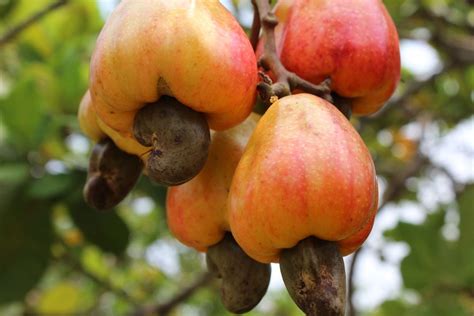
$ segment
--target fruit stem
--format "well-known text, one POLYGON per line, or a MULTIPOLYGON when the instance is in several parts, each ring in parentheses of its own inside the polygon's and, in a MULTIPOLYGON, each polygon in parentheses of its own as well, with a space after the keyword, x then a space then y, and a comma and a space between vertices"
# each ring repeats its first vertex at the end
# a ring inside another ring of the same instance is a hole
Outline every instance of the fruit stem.
MULTIPOLYGON (((290 95, 292 90, 297 89, 319 96, 331 102, 330 87, 330 78, 324 80, 321 84, 317 85, 305 80, 294 73, 287 70, 281 62, 278 56, 276 47, 274 30, 278 23, 276 16, 271 10, 270 4, 268 0, 252 0, 255 12, 258 14, 262 31, 262 35, 264 43, 264 51, 259 60, 259 65, 266 70, 270 70, 278 80, 274 84, 265 79, 258 84, 257 88, 264 103, 270 105, 278 98, 285 96, 290 95)), ((260 76, 264 77, 265 75, 261 73, 260 76)))
POLYGON ((302 311, 311 316, 344 316, 346 296, 346 288, 344 263, 336 242, 325 241, 312 237, 300 241, 294 248, 282 250, 280 257, 280 267, 283 279, 287 289, 291 297, 302 311))
POLYGON ((259 38, 261 27, 260 18, 258 12, 258 11, 254 6, 254 12, 253 19, 250 36, 250 41, 255 52, 258 45, 259 38))
POLYGON ((351 105, 349 99, 342 97, 335 93, 332 93, 333 103, 338 110, 349 120, 350 120, 352 114, 352 110, 351 105))

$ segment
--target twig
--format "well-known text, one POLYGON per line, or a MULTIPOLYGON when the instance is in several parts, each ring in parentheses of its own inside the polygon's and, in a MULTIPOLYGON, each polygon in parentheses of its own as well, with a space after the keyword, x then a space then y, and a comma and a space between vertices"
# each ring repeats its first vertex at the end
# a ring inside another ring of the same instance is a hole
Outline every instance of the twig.
MULTIPOLYGON (((378 215, 384 210, 388 203, 398 199, 405 188, 406 180, 418 174, 422 168, 428 165, 432 165, 432 164, 429 158, 420 152, 420 145, 426 137, 426 133, 427 127, 432 120, 431 116, 427 115, 419 115, 417 121, 421 124, 422 128, 421 136, 416 145, 418 150, 416 154, 400 173, 399 172, 394 176, 384 192, 379 208, 378 215)), ((356 269, 356 265, 360 256, 361 251, 365 248, 363 246, 354 253, 349 270, 348 277, 348 286, 349 316, 356 316, 357 312, 354 305, 353 298, 355 289, 354 284, 354 277, 356 269)), ((399 100, 402 101, 403 97, 399 100)))
POLYGON ((78 260, 68 253, 68 248, 66 248, 64 253, 60 256, 55 259, 59 262, 63 262, 78 272, 85 276, 104 289, 108 291, 112 292, 126 301, 135 307, 139 306, 139 303, 126 292, 122 289, 117 287, 105 280, 90 272, 82 266, 82 265, 78 260))
MULTIPOLYGON (((420 153, 418 153, 406 167, 390 183, 384 193, 382 202, 379 206, 379 213, 385 208, 388 203, 397 199, 400 195, 405 187, 405 183, 407 179, 416 175, 421 169, 421 168, 429 163, 429 159, 420 153)), ((353 300, 354 290, 355 292, 354 282, 355 268, 361 253, 361 251, 365 248, 361 246, 354 254, 350 266, 348 276, 348 289, 349 311, 349 316, 356 316, 357 312, 354 306, 353 300)))
POLYGON ((439 77, 447 72, 464 65, 450 62, 437 72, 433 74, 428 78, 424 80, 420 81, 415 80, 412 82, 407 84, 407 86, 403 93, 393 98, 379 111, 370 119, 377 118, 383 116, 390 115, 386 113, 393 109, 397 110, 401 108, 405 111, 409 111, 407 117, 411 118, 416 114, 409 110, 406 104, 410 99, 412 97, 421 91, 425 87, 433 85, 439 77))
POLYGON ((399 197, 405 187, 405 183, 407 179, 416 175, 422 167, 426 165, 430 161, 425 155, 417 154, 411 162, 411 163, 406 166, 404 170, 394 177, 390 184, 387 188, 384 193, 382 202, 379 207, 380 212, 389 202, 393 201, 399 197))
POLYGON ((17 36, 24 30, 36 22, 49 13, 62 6, 66 4, 69 0, 58 0, 48 5, 44 8, 31 16, 6 32, 3 36, 0 37, 0 48, 6 44, 17 36))
POLYGON ((259 17, 261 26, 264 45, 264 51, 259 61, 259 65, 266 70, 270 70, 274 74, 277 79, 273 84, 266 75, 261 74, 263 81, 258 84, 257 88, 263 101, 268 105, 272 104, 278 98, 285 96, 290 95, 292 90, 297 89, 319 96, 331 101, 330 90, 330 80, 328 79, 317 85, 303 79, 294 73, 289 71, 284 67, 279 58, 276 50, 275 35, 274 30, 279 21, 271 10, 270 4, 268 0, 252 0, 252 3, 259 17))
POLYGON ((180 292, 173 296, 169 301, 156 305, 149 306, 136 311, 131 315, 138 316, 154 315, 165 316, 167 315, 178 305, 189 298, 196 291, 206 285, 214 278, 214 274, 211 272, 205 272, 196 280, 189 287, 185 288, 180 292))
POLYGON ((258 13, 258 9, 256 6, 254 1, 253 0, 254 10, 254 14, 253 19, 250 36, 250 41, 254 50, 255 52, 258 44, 261 27, 260 18, 258 13))
POLYGON ((358 262, 358 258, 363 248, 361 246, 353 255, 352 260, 349 268, 348 281, 348 296, 349 312, 349 316, 356 316, 357 314, 354 304, 353 299, 353 293, 355 292, 354 281, 354 276, 356 263, 358 262))

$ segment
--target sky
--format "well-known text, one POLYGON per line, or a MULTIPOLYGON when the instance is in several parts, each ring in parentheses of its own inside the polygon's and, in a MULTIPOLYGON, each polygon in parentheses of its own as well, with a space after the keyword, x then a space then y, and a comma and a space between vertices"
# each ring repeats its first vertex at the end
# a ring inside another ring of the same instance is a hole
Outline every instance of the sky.
MULTIPOLYGON (((419 199, 423 202, 423 207, 414 203, 389 204, 384 211, 377 216, 373 229, 366 243, 367 250, 362 252, 358 262, 355 283, 357 290, 355 297, 356 307, 363 310, 371 310, 387 299, 398 297, 402 288, 402 283, 399 267, 401 260, 411 251, 405 243, 386 242, 382 235, 383 231, 395 227, 399 221, 403 221, 418 224, 423 222, 428 211, 433 211, 438 203, 451 200, 455 197, 449 181, 443 174, 436 174, 415 184, 421 187, 419 199), (381 261, 379 254, 374 250, 382 247, 386 261, 381 261)), ((446 135, 441 135, 436 125, 430 126, 423 142, 422 149, 435 163, 448 169, 459 182, 474 182, 474 142, 467 141, 474 139, 474 117, 470 117, 446 135)), ((441 63, 435 49, 423 40, 404 40, 400 42, 402 66, 412 72, 417 79, 424 80, 440 70, 441 63)), ((174 239, 165 240, 161 239, 150 245, 145 257, 151 265, 158 267, 170 276, 179 274, 178 254, 185 248, 174 239)), ((277 265, 272 265, 272 275, 269 293, 257 308, 264 309, 270 305, 271 292, 283 290, 284 285, 277 265)), ((154 204, 150 198, 140 198, 132 202, 136 213, 144 215, 152 211, 154 204)), ((251 23, 253 14, 248 4, 249 0, 243 0, 239 18, 248 27, 251 23)), ((118 0, 98 0, 102 14, 105 19, 114 8, 118 0)), ((457 226, 455 215, 443 232, 446 238, 455 239, 457 226)), ((420 137, 420 127, 411 122, 404 130, 406 136, 415 139, 420 137)), ((83 151, 85 139, 75 135, 70 144, 73 150, 83 151)), ((445 87, 446 91, 456 94, 459 87, 454 83, 445 87)), ((416 301, 416 296, 406 291, 403 296, 409 301, 416 301)), ((381 133, 380 141, 390 147, 391 141, 381 133)), ((223 4, 232 11, 230 0, 223 0, 223 4)), ((382 194, 385 186, 383 179, 378 179, 382 194)), ((346 267, 350 262, 351 256, 345 258, 346 267)), ((474 91, 471 99, 474 103, 474 91)))

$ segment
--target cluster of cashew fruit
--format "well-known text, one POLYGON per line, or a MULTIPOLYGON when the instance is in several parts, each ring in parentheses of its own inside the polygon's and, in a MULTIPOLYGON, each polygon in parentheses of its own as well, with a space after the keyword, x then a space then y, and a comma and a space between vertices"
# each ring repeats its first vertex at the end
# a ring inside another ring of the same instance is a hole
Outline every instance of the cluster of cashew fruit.
MULTIPOLYGON (((221 294, 223 303, 230 312, 241 313, 251 310, 264 296, 270 280, 270 262, 279 262, 286 287, 297 305, 308 315, 343 315, 345 306, 345 275, 342 257, 353 252, 364 242, 371 230, 378 205, 378 192, 375 169, 368 149, 345 115, 335 106, 322 98, 295 89, 290 96, 272 98, 272 103, 263 116, 252 113, 260 75, 278 81, 271 67, 260 61, 265 60, 264 35, 255 52, 247 36, 233 16, 216 0, 123 0, 109 18, 98 39, 91 63, 90 86, 80 105, 79 118, 82 131, 97 143, 91 155, 88 178, 84 191, 85 200, 96 209, 113 208, 130 192, 142 172, 155 182, 168 186, 167 219, 170 230, 182 243, 206 254, 209 269, 222 279, 221 294)), ((274 30, 276 53, 286 69, 316 85, 329 77, 331 81, 331 95, 327 98, 346 105, 353 114, 366 115, 376 112, 393 93, 400 75, 398 37, 394 24, 380 0, 279 0, 271 13, 280 21, 274 30)))

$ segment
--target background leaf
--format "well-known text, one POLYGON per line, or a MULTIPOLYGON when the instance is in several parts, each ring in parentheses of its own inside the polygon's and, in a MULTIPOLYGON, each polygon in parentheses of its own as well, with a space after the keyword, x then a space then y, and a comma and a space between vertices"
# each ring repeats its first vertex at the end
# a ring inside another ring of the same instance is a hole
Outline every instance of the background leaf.
POLYGON ((49 205, 36 201, 22 201, 21 199, 11 204, 6 212, 1 216, 0 227, 0 232, 9 238, 0 238, 0 303, 18 300, 22 300, 26 293, 35 286, 47 268, 50 257, 50 249, 53 238, 53 233, 50 218, 50 212, 49 205))
POLYGON ((130 232, 127 225, 117 213, 113 210, 102 212, 91 208, 85 203, 81 192, 79 193, 75 193, 69 198, 68 205, 69 213, 74 223, 80 230, 86 239, 90 242, 96 245, 104 251, 112 253, 119 256, 123 254, 128 245, 130 237, 130 232))

